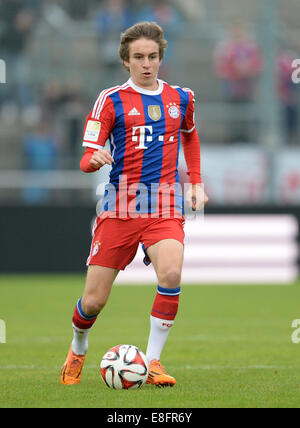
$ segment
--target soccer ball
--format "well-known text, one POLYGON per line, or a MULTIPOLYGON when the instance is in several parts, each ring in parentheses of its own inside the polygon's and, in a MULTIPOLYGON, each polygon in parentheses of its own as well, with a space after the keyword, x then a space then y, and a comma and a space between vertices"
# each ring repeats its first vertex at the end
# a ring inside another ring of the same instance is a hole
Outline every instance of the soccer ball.
POLYGON ((118 345, 110 349, 103 357, 100 366, 102 377, 107 386, 113 389, 136 389, 141 387, 146 382, 148 375, 148 363, 146 357, 140 349, 134 345, 122 344, 123 345, 118 345))

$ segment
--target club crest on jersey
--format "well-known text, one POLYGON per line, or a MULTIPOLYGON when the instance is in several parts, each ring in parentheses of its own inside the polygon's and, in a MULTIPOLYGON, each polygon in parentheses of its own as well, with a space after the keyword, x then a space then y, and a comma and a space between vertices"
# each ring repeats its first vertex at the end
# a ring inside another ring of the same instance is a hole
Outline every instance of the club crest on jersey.
POLYGON ((171 103, 167 105, 168 110, 168 114, 169 114, 171 118, 176 119, 180 116, 180 111, 176 103, 171 103))
POLYGON ((161 109, 159 105, 149 105, 148 108, 148 114, 150 118, 154 121, 158 121, 161 117, 161 109))

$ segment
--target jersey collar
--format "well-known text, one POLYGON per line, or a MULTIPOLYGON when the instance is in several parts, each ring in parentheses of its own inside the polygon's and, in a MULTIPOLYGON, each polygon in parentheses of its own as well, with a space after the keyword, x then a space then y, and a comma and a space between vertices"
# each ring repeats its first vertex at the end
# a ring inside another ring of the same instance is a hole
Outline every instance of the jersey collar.
POLYGON ((134 84, 131 78, 129 78, 129 79, 127 82, 134 90, 142 94, 149 95, 153 95, 153 96, 162 94, 163 88, 163 81, 159 79, 157 79, 159 86, 157 90, 153 91, 142 88, 139 87, 134 84))

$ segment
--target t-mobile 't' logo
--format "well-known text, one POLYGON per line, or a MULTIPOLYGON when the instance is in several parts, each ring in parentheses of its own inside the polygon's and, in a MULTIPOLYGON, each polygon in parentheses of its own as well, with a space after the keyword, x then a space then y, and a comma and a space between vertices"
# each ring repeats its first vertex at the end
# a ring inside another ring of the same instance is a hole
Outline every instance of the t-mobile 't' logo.
MULTIPOLYGON (((153 135, 152 137, 153 131, 153 127, 151 126, 136 126, 138 127, 133 127, 132 137, 132 141, 135 142, 139 142, 139 145, 134 148, 137 149, 146 149, 149 147, 145 146, 145 142, 152 142, 153 140, 153 135), (140 131, 140 136, 136 135, 138 130, 140 131), (146 135, 146 131, 148 131, 148 135, 146 135)), ((165 137, 163 136, 158 136, 158 141, 163 142, 164 142, 165 137)), ((169 139, 170 143, 175 141, 174 136, 170 136, 169 139)))
POLYGON ((145 146, 145 141, 150 142, 152 141, 152 137, 153 127, 151 126, 139 126, 137 127, 133 127, 132 141, 135 142, 139 142, 139 145, 134 148, 139 149, 146 149, 149 148, 145 146), (140 131, 140 135, 139 138, 136 134, 136 133, 139 129, 140 131), (146 138, 146 130, 148 130, 150 135, 149 134, 146 138))
POLYGON ((6 64, 4 60, 2 59, 0 59, 0 84, 3 83, 3 84, 6 83, 6 64))

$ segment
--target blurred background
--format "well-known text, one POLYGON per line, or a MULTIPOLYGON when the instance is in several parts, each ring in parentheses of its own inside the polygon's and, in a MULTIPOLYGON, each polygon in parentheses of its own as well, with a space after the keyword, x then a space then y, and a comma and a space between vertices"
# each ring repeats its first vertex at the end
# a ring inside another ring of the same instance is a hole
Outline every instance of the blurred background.
MULTIPOLYGON (((292 81, 293 60, 300 58, 300 0, 184 0, 4 0, 0 0, 0 62, 2 74, 0 88, 0 272, 84 272, 90 243, 90 225, 96 212, 95 207, 101 193, 98 186, 107 178, 108 170, 93 174, 83 174, 78 167, 83 151, 81 146, 84 122, 100 91, 126 81, 129 75, 121 68, 118 53, 120 32, 140 20, 157 21, 164 29, 169 45, 159 77, 170 83, 193 89, 196 97, 196 121, 201 143, 202 177, 210 200, 203 219, 186 225, 187 232, 185 282, 249 282, 258 283, 271 282, 290 283, 298 277, 299 265, 300 179, 300 84, 292 81)), ((145 272, 138 258, 119 280, 132 282, 145 272)), ((181 153, 180 162, 181 178, 185 180, 185 163, 181 153)))

